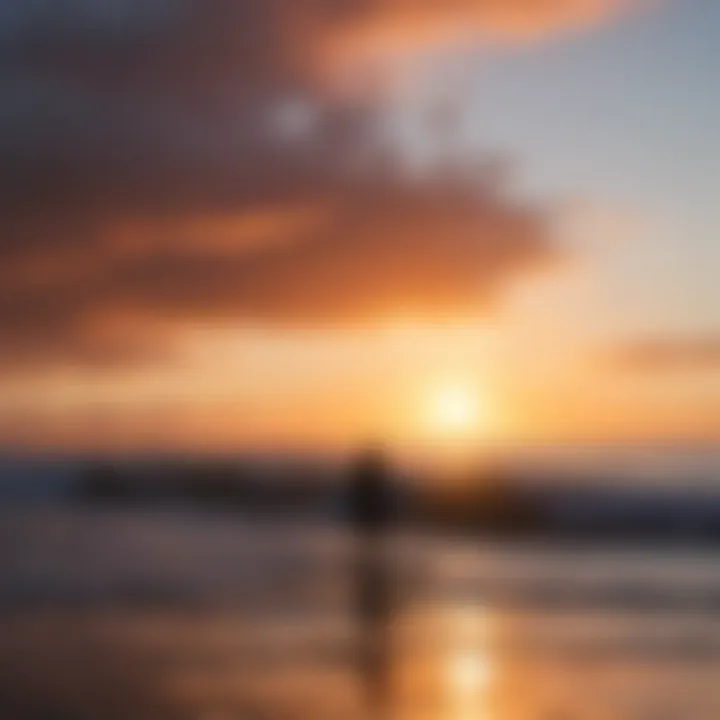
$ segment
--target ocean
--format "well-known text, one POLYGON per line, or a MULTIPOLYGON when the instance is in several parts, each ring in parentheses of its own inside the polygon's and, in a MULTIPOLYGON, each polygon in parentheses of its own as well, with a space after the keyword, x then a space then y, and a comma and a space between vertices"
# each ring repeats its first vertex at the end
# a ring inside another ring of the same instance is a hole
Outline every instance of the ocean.
POLYGON ((388 539, 377 557, 387 572, 392 597, 380 629, 358 614, 354 594, 356 542, 340 524, 299 519, 261 522, 238 513, 194 512, 183 508, 84 507, 62 500, 57 477, 72 477, 72 465, 35 464, 36 492, 14 493, 0 511, 0 720, 249 720, 253 719, 532 720, 718 720, 720 709, 720 550, 712 547, 561 546, 534 541, 483 541, 399 531, 388 539), (368 687, 383 680, 383 705, 368 706, 368 687), (382 652, 368 665, 362 650, 371 635, 382 652))

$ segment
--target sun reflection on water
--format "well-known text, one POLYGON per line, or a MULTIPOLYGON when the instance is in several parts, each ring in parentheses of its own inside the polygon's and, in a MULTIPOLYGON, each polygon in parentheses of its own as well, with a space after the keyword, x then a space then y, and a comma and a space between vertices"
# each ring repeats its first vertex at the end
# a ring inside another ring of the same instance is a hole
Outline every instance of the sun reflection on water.
POLYGON ((491 666, 488 648, 488 615, 483 607, 462 607, 451 613, 448 642, 448 654, 445 661, 447 706, 446 712, 447 720, 487 720, 487 693, 491 678, 491 666))
POLYGON ((393 720, 491 720, 489 697, 495 675, 491 652, 492 619, 487 607, 469 604, 448 606, 441 605, 411 613, 412 617, 407 626, 403 655, 399 660, 399 668, 404 679, 403 688, 393 720))

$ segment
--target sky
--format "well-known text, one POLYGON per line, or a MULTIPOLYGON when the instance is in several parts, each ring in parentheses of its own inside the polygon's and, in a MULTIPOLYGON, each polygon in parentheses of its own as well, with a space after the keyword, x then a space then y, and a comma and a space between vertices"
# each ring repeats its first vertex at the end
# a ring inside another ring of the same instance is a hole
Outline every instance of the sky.
POLYGON ((720 167, 720 94, 713 70, 720 65, 720 7, 712 0, 444 0, 383 0, 336 3, 325 0, 142 0, 0 0, 0 388, 0 444, 11 447, 158 449, 332 448, 372 437, 414 446, 461 442, 715 442, 720 439, 720 292, 717 288, 720 167))

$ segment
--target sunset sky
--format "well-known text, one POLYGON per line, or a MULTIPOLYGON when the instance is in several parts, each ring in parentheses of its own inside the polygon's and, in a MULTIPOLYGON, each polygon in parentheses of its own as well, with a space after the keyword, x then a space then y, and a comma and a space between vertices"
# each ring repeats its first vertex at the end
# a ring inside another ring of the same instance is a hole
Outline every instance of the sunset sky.
POLYGON ((326 448, 378 437, 399 443, 468 442, 720 441, 720 203, 720 45, 720 4, 713 0, 202 0, 0 0, 0 207, 0 445, 64 448, 326 448))

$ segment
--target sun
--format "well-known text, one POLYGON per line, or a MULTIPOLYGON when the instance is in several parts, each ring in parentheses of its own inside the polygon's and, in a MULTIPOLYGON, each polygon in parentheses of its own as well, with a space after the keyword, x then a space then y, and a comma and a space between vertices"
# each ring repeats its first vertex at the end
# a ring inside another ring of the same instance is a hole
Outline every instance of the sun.
POLYGON ((480 394, 477 389, 468 383, 456 382, 450 382, 438 386, 429 394, 427 413, 428 423, 435 433, 453 436, 468 435, 480 430, 486 421, 485 412, 480 394))

